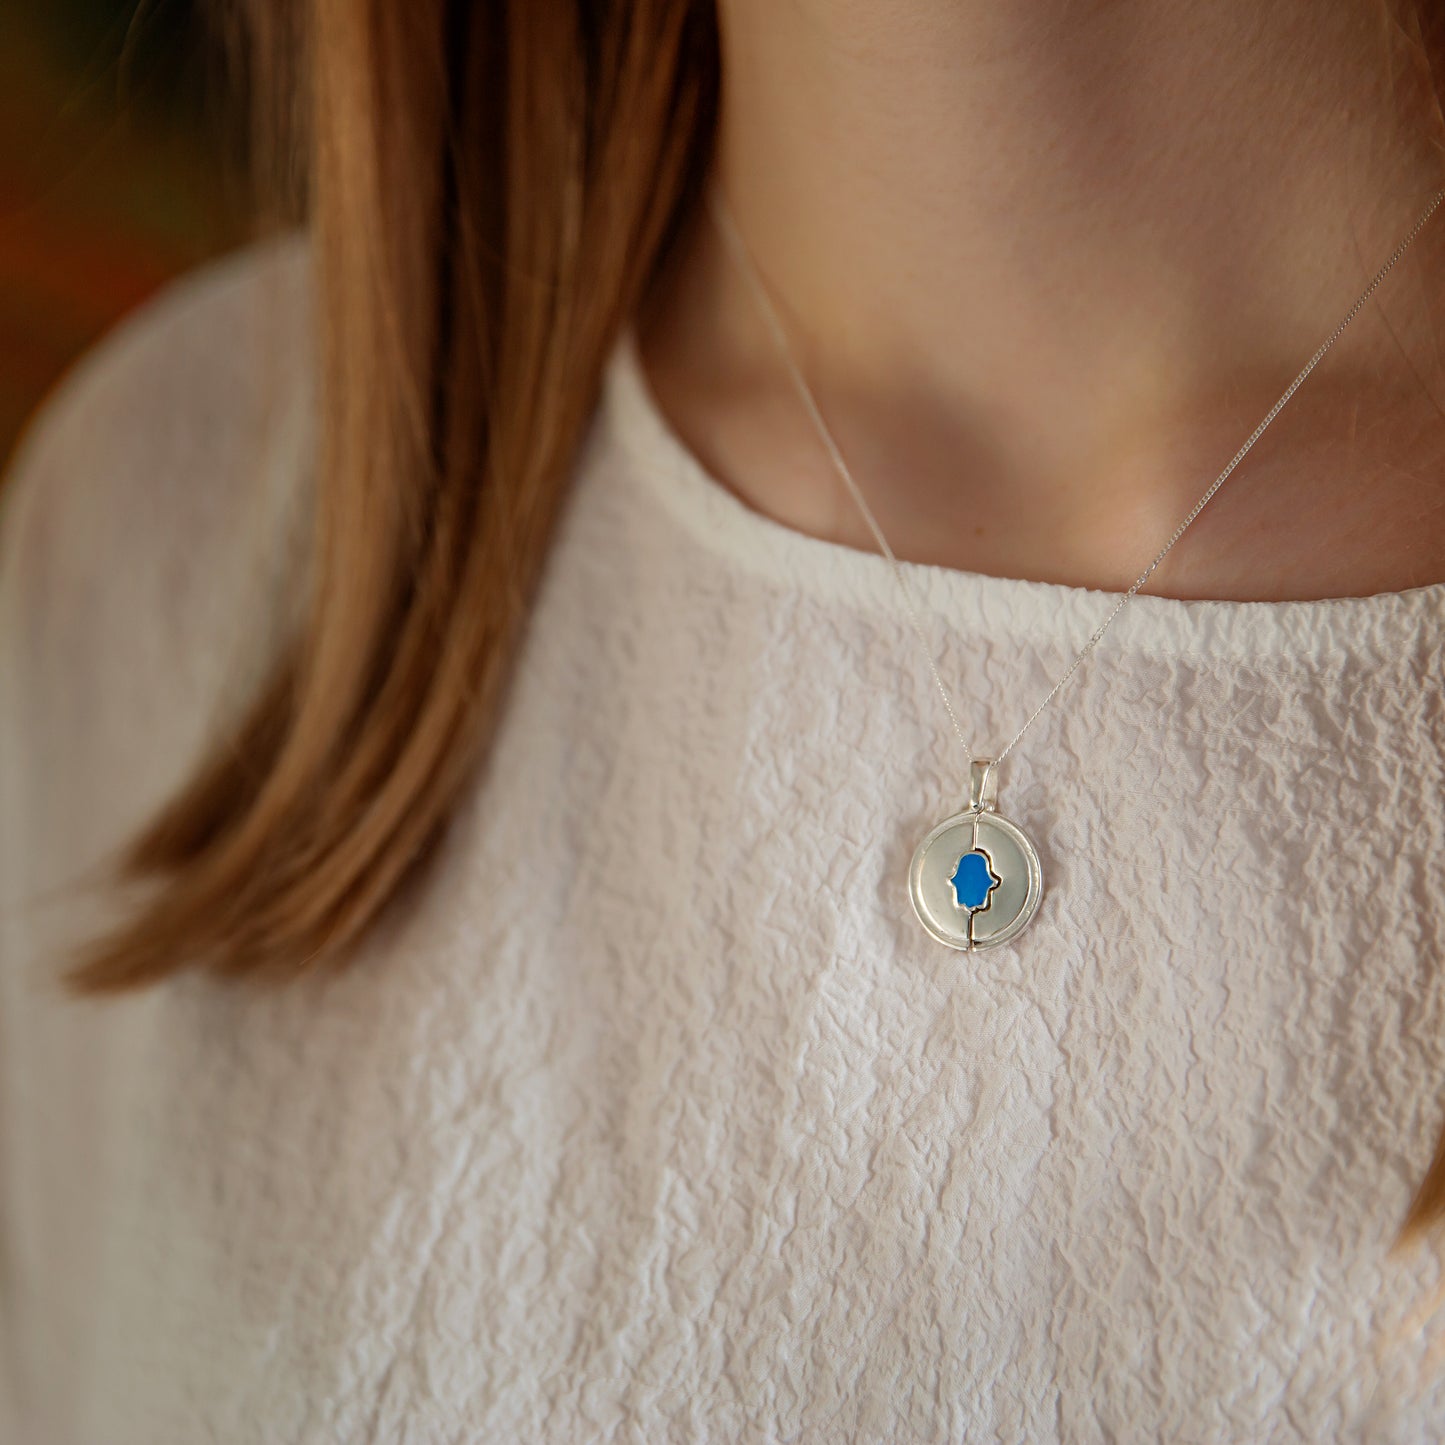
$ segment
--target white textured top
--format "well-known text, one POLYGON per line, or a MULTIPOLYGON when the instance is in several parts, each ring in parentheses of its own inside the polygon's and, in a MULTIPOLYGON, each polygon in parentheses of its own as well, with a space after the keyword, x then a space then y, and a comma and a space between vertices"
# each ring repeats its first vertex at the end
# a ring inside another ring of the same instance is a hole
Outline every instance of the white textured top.
MULTIPOLYGON (((968 955, 933 942, 911 913, 905 875, 917 839, 961 802, 963 760, 883 557, 803 535, 757 514, 703 470, 666 426, 624 341, 577 470, 496 746, 424 883, 385 915, 347 975, 269 992, 186 974, 137 998, 79 1005, 55 994, 59 948, 107 915, 62 888, 98 861, 187 770, 212 716, 246 690, 314 440, 303 247, 252 249, 175 287, 82 363, 30 434, 4 506, 0 652, 0 1438, 32 1445, 247 1441, 1425 1441, 1445 1436, 1443 1272, 1432 1248, 1384 1257, 1440 1126, 1445 1067, 1445 722, 1440 665, 1445 586, 1321 603, 1198 602, 1139 595, 1006 763, 999 805, 1037 840, 1046 882, 1039 914, 1014 944, 968 955)), ((930 644, 982 744, 1010 737, 1110 607, 1105 593, 906 563, 930 644)))

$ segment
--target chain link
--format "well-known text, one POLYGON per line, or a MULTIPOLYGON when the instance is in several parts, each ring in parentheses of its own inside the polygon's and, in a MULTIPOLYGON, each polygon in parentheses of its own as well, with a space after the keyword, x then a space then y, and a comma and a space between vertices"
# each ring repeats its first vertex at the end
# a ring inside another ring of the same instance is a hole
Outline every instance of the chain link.
MULTIPOLYGON (((837 472, 846 485, 892 569, 907 607, 910 620, 954 729, 970 760, 976 756, 961 726, 956 709, 940 675, 900 565, 846 463, 796 359, 780 319, 750 251, 737 228, 718 186, 708 188, 707 198, 711 213, 740 271, 752 291, 800 397, 837 472)), ((1137 579, 1131 585, 1026 721, 994 760, 999 765, 1090 654, 1121 610, 1136 594, 1369 299, 1445 197, 1444 189, 1438 191, 1423 214, 1346 314, 1137 579)))

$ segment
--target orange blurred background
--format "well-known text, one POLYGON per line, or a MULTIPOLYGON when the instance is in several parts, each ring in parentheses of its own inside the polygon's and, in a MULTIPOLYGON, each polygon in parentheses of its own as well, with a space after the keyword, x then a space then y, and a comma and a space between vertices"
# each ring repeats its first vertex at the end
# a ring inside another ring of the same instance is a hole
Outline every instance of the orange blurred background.
POLYGON ((241 241, 245 227, 245 192, 235 143, 237 102, 221 48, 205 18, 207 0, 5 0, 0 6, 0 475, 28 416, 72 361, 117 320, 176 274, 241 241))

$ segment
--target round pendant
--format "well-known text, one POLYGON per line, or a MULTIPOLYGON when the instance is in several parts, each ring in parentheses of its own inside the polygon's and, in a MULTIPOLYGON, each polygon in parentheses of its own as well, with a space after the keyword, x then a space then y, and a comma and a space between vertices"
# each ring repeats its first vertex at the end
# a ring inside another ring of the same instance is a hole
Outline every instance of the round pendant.
POLYGON ((919 843, 910 865, 909 884, 913 905, 925 929, 940 942, 957 949, 970 951, 1005 943, 1018 935, 1034 916, 1042 896, 1042 871, 1036 848, 1022 829, 996 812, 996 762, 991 759, 975 759, 971 769, 969 808, 942 821, 919 843))

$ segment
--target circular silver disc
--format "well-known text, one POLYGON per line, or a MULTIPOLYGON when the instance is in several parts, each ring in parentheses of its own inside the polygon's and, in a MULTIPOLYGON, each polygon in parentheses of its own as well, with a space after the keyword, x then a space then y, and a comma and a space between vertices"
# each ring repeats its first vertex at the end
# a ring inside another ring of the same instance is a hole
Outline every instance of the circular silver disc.
POLYGON ((925 929, 940 942, 957 949, 974 950, 1001 944, 1015 937, 1031 920, 1043 895, 1041 866, 1034 844, 1018 826, 991 810, 966 810, 939 823, 918 845, 910 866, 909 885, 913 905, 925 929))

